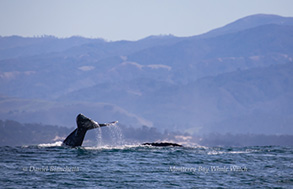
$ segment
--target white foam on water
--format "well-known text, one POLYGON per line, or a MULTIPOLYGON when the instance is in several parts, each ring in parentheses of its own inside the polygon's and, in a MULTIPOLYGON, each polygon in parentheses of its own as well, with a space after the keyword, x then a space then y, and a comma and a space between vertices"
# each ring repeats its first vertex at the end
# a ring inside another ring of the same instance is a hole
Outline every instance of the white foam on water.
POLYGON ((219 151, 213 150, 207 153, 209 155, 213 155, 226 154, 243 154, 252 153, 249 151, 227 151, 229 152, 225 151, 219 151))
POLYGON ((62 145, 62 141, 58 141, 53 143, 47 143, 39 144, 36 146, 43 147, 53 147, 58 146, 58 147, 62 145))
POLYGON ((125 145, 115 146, 107 145, 101 146, 87 147, 83 147, 84 149, 89 150, 117 150, 115 149, 120 150, 135 148, 140 147, 142 146, 137 144, 133 144, 131 145, 125 145))

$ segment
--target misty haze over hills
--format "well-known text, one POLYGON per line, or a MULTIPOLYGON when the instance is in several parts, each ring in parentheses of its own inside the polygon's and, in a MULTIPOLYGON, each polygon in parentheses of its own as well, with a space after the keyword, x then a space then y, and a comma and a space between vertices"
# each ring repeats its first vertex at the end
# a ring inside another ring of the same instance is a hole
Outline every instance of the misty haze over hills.
POLYGON ((249 16, 204 34, 190 37, 160 36, 152 36, 136 41, 124 41, 108 42, 101 39, 88 39, 80 37, 75 37, 60 39, 48 36, 40 38, 24 38, 16 36, 6 37, 0 37, 0 120, 10 119, 24 123, 40 123, 66 126, 70 127, 75 126, 75 118, 78 113, 82 113, 101 122, 119 120, 122 124, 137 127, 144 125, 162 129, 187 131, 191 133, 245 133, 268 134, 293 134, 293 33, 293 18, 287 18, 274 15, 260 15, 249 16))

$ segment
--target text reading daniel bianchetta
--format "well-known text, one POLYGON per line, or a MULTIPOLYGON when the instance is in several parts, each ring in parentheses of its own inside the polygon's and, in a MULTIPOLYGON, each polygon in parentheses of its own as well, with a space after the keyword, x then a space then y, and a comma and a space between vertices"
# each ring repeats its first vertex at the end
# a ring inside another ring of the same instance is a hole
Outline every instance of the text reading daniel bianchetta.
POLYGON ((79 171, 79 167, 75 167, 65 166, 64 167, 58 166, 39 166, 41 167, 34 166, 31 166, 27 167, 23 167, 23 171, 36 172, 77 172, 79 171))

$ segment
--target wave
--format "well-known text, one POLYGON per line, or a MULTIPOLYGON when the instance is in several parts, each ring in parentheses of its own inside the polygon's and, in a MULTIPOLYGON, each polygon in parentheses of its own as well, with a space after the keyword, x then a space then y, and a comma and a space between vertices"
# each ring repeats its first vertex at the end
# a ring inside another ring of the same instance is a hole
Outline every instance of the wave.
MULTIPOLYGON (((111 145, 107 144, 90 146, 85 146, 75 147, 79 149, 92 150, 119 150, 135 148, 140 148, 138 147, 147 148, 155 148, 153 149, 160 148, 177 148, 175 147, 160 147, 156 146, 142 145, 142 143, 134 142, 136 143, 121 144, 117 144, 111 145)), ((49 143, 43 143, 35 145, 32 146, 34 146, 45 148, 48 147, 61 147, 62 145, 62 141, 55 141, 57 142, 49 143)), ((179 148, 190 149, 207 149, 208 147, 192 144, 186 145, 186 142, 185 145, 182 147, 179 148)), ((30 147, 28 146, 22 146, 25 147, 30 147)))
POLYGON ((132 144, 130 145, 122 145, 112 146, 108 145, 98 146, 90 146, 80 147, 87 150, 117 150, 115 149, 119 150, 130 149, 132 148, 143 147, 145 146, 138 144, 132 144))
POLYGON ((36 146, 41 147, 60 147, 62 145, 62 141, 58 141, 53 143, 47 143, 39 144, 36 146))

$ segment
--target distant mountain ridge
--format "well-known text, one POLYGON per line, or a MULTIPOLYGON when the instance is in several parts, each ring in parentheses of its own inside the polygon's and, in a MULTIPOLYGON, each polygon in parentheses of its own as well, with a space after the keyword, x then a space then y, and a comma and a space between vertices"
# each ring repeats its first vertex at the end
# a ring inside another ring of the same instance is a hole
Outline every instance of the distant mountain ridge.
POLYGON ((257 27, 264 25, 272 24, 281 25, 293 25, 293 22, 292 17, 284 17, 276 15, 264 14, 256 14, 254 15, 248 16, 237 20, 231 23, 219 28, 210 31, 204 34, 200 35, 201 36, 208 37, 212 37, 225 34, 232 33, 257 27))
POLYGON ((274 134, 276 132, 283 134, 293 133, 291 126, 293 122, 293 105, 290 101, 293 93, 293 76, 292 72, 293 50, 293 18, 259 14, 246 17, 225 26, 197 36, 187 37, 163 36, 152 36, 136 41, 124 41, 108 42, 101 39, 89 39, 78 37, 63 39, 51 37, 38 38, 0 37, 0 91, 1 97, 0 119, 12 119, 22 122, 38 122, 42 121, 46 124, 72 125, 71 118, 81 112, 87 112, 91 118, 99 114, 101 119, 106 118, 118 120, 124 124, 135 126, 147 125, 162 129, 181 130, 196 133, 222 132, 243 133, 274 134))

